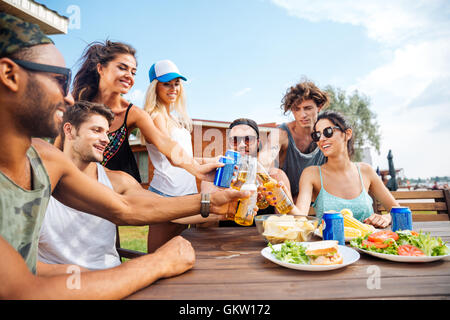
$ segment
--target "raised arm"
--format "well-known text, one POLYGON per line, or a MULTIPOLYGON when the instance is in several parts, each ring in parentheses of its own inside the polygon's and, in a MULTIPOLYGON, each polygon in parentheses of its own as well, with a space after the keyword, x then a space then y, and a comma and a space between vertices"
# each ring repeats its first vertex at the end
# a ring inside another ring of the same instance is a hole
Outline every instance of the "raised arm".
POLYGON ((140 129, 141 133, 147 142, 154 144, 161 153, 165 155, 172 165, 180 167, 186 170, 201 180, 213 181, 216 168, 224 165, 223 164, 215 163, 208 163, 200 165, 195 159, 185 152, 183 148, 178 143, 171 139, 168 133, 164 133, 157 127, 148 113, 143 110, 138 108, 134 108, 133 115, 134 125, 140 129))
MULTIPOLYGON (((99 216, 119 225, 144 225, 172 220, 200 213, 200 194, 182 197, 170 198, 162 197, 157 199, 148 192, 140 192, 132 191, 119 194, 81 172, 64 154, 49 144, 39 139, 33 143, 43 159, 51 180, 53 195, 56 199, 70 207, 99 216)), ((211 213, 225 214, 239 198, 244 198, 249 196, 248 192, 241 192, 229 189, 211 194, 211 213)))
POLYGON ((313 195, 314 187, 314 179, 317 172, 317 167, 311 166, 304 169, 300 178, 299 183, 299 192, 296 203, 296 206, 298 210, 298 214, 303 215, 308 215, 313 195))

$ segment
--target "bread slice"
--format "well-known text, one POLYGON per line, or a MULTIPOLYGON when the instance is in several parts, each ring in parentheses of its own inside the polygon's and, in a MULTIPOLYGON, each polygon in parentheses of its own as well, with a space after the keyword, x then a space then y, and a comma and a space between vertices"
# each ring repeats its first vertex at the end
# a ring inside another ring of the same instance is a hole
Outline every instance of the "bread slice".
POLYGON ((306 255, 320 256, 321 255, 331 255, 337 252, 338 250, 338 241, 334 240, 324 240, 326 241, 322 241, 314 242, 310 243, 305 251, 306 255))

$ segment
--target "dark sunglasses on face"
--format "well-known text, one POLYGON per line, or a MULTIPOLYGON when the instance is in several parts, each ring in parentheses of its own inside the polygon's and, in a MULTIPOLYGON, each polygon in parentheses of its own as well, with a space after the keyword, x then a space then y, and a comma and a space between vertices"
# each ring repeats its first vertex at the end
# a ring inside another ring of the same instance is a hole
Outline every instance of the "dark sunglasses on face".
POLYGON ((235 147, 237 147, 243 140, 245 144, 247 146, 249 146, 251 144, 255 143, 257 138, 256 136, 232 136, 230 137, 229 138, 229 143, 235 147))
POLYGON ((317 142, 319 141, 322 134, 327 138, 331 138, 332 137, 334 133, 334 129, 337 129, 341 131, 343 130, 338 126, 331 127, 331 126, 323 129, 322 133, 319 131, 315 131, 311 133, 312 140, 315 142, 317 142))
POLYGON ((71 75, 71 69, 67 68, 49 65, 37 63, 16 59, 12 59, 16 64, 28 70, 42 72, 53 73, 63 75, 65 79, 57 79, 60 84, 62 88, 64 93, 64 97, 68 96, 72 73, 71 75))

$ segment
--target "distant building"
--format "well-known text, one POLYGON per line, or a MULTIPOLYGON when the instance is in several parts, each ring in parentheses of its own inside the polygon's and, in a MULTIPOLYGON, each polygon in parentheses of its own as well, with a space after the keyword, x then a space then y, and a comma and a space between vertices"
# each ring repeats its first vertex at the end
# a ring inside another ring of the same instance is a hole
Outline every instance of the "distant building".
POLYGON ((25 21, 37 24, 45 34, 51 35, 54 34, 67 34, 69 21, 68 18, 59 14, 55 11, 48 8, 44 5, 32 0, 0 0, 0 11, 5 12, 20 18, 25 21))

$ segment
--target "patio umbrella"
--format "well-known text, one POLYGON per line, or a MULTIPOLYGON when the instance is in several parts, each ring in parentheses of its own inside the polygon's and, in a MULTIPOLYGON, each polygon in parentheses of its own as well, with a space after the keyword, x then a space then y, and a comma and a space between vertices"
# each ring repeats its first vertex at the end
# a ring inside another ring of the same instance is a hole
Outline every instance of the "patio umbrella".
POLYGON ((387 157, 388 161, 390 179, 388 181, 386 187, 391 191, 396 191, 398 188, 398 184, 396 180, 396 173, 395 168, 393 162, 393 156, 391 151, 390 149, 387 157))

